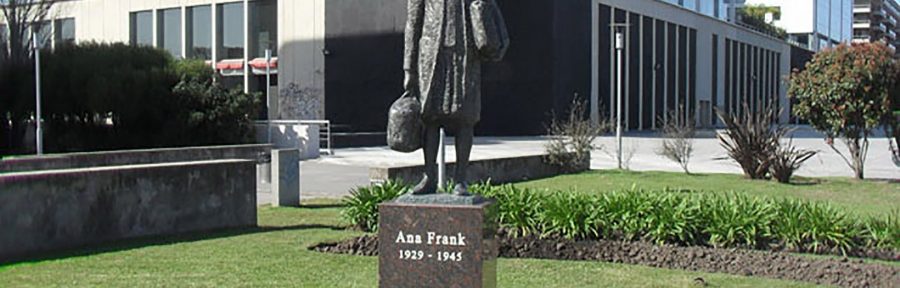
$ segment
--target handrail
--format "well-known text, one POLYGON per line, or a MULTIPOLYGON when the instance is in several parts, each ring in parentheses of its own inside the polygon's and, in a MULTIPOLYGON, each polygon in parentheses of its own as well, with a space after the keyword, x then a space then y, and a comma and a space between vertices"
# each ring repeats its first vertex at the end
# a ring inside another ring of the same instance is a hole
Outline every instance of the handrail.
POLYGON ((334 157, 333 141, 331 125, 331 121, 329 120, 261 120, 252 122, 257 125, 267 125, 271 124, 278 125, 317 125, 319 129, 320 144, 319 148, 329 155, 334 157))

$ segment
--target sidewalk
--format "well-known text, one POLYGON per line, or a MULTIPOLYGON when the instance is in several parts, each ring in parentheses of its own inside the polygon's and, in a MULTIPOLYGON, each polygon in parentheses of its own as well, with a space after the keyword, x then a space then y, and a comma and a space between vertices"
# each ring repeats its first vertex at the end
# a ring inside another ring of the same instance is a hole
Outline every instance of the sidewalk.
MULTIPOLYGON (((392 151, 386 147, 336 149, 335 155, 301 163, 301 194, 303 198, 339 198, 349 194, 350 189, 369 184, 368 169, 374 167, 411 165, 423 163, 421 151, 414 153, 401 153, 392 151)), ((801 176, 818 177, 852 177, 852 171, 837 154, 828 147, 818 133, 802 130, 795 134, 794 145, 820 152, 810 159, 797 174, 801 176)), ((681 171, 679 166, 656 153, 663 141, 654 133, 631 133, 623 139, 625 155, 631 155, 628 168, 639 171, 681 171)), ((476 139, 472 154, 472 159, 482 159, 543 154, 546 137, 483 137, 476 139)), ((740 168, 728 156, 710 130, 703 137, 694 140, 695 153, 689 167, 692 172, 703 173, 741 173, 740 168)), ((893 163, 888 148, 888 138, 872 138, 866 165, 866 177, 872 179, 900 179, 900 168, 893 163)), ((596 143, 603 147, 592 154, 591 169, 616 169, 615 150, 615 138, 611 136, 597 138, 596 143)), ((456 158, 451 137, 447 146, 447 161, 452 162, 456 158)), ((846 149, 839 142, 840 149, 846 149)))

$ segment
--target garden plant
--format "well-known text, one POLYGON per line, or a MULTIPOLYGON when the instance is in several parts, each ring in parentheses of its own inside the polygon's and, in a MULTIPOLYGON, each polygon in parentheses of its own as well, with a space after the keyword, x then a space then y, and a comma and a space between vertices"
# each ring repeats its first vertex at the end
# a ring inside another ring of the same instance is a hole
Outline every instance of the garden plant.
POLYGON ((805 70, 794 72, 790 78, 788 94, 794 102, 793 111, 797 116, 806 120, 816 129, 827 134, 829 146, 853 169, 856 178, 861 179, 865 178, 864 169, 869 147, 869 139, 875 130, 885 125, 891 125, 892 109, 900 94, 896 87, 900 70, 900 64, 893 58, 894 52, 884 44, 878 43, 844 44, 817 54, 807 65, 805 70), (841 138, 846 145, 849 153, 844 153, 834 145, 833 138, 841 138))
MULTIPOLYGON (((498 206, 497 217, 502 229, 514 236, 562 237, 568 239, 595 239, 641 241, 670 245, 777 250, 846 255, 869 255, 874 252, 900 253, 900 209, 885 217, 861 217, 824 203, 792 199, 773 199, 729 193, 712 194, 681 190, 646 191, 638 189, 608 192, 596 195, 574 193, 570 191, 543 192, 506 185, 499 186, 481 184, 470 187, 471 192, 495 199, 498 206)), ((377 203, 398 197, 407 191, 408 187, 391 182, 386 184, 360 188, 344 201, 346 219, 355 226, 372 232, 377 225, 377 203)))

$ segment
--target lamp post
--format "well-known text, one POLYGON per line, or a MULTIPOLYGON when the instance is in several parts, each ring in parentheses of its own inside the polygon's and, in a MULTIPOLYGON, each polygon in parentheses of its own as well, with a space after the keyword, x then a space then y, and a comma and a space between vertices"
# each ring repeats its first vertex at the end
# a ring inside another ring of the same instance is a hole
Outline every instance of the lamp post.
POLYGON ((40 57, 40 48, 38 44, 38 40, 37 33, 32 33, 32 42, 34 51, 35 65, 35 86, 36 116, 35 122, 36 136, 36 143, 37 155, 43 155, 43 135, 41 119, 42 117, 41 104, 41 100, 40 57))
POLYGON ((617 31, 615 36, 616 38, 616 42, 617 72, 617 87, 616 91, 617 97, 616 106, 616 130, 617 152, 617 157, 618 169, 623 169, 622 160, 622 122, 621 124, 622 109, 622 51, 624 47, 624 41, 622 32, 617 31))
POLYGON ((622 135, 623 131, 622 118, 622 99, 623 101, 622 88, 623 60, 622 56, 625 45, 624 33, 618 28, 627 28, 631 25, 627 24, 612 24, 611 26, 615 31, 616 66, 616 131, 617 159, 618 169, 623 169, 623 142, 622 135))
POLYGON ((439 133, 440 140, 439 141, 440 156, 438 167, 438 189, 443 188, 446 184, 446 145, 445 138, 446 136, 444 128, 440 128, 439 133))
POLYGON ((267 139, 267 143, 270 144, 272 143, 272 136, 271 125, 272 121, 271 116, 271 100, 270 96, 271 82, 271 69, 272 49, 265 49, 266 85, 265 89, 266 93, 266 119, 267 139))

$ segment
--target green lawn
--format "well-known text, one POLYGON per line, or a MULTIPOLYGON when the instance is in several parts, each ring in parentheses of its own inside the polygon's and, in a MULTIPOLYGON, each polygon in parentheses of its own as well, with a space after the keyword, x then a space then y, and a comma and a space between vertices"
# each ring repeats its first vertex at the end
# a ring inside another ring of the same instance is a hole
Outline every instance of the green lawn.
MULTIPOLYGON (((140 240, 104 246, 103 250, 82 250, 37 261, 0 266, 0 286, 22 287, 97 286, 109 287, 178 286, 217 287, 221 286, 312 287, 375 287, 377 283, 377 258, 326 254, 308 251, 307 247, 321 242, 348 239, 362 233, 343 230, 339 217, 339 209, 321 201, 299 209, 283 208, 262 208, 258 214, 261 228, 154 240, 140 240)), ((812 287, 808 284, 719 274, 713 274, 594 262, 575 262, 511 259, 500 259, 499 268, 499 287, 691 287, 695 278, 702 277, 713 287, 812 287)))
POLYGON ((815 201, 828 202, 860 215, 881 216, 900 210, 900 184, 881 181, 860 181, 847 178, 832 178, 816 179, 800 178, 793 184, 782 184, 772 181, 748 180, 739 175, 727 174, 697 174, 687 175, 683 173, 659 172, 634 172, 614 170, 604 170, 587 172, 580 174, 562 176, 516 184, 521 187, 552 190, 568 190, 586 193, 600 193, 608 191, 630 189, 634 187, 647 190, 659 190, 667 188, 688 189, 710 193, 736 192, 767 197, 785 197, 815 201))

